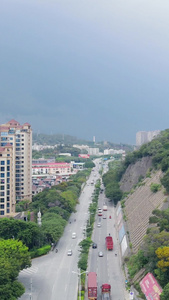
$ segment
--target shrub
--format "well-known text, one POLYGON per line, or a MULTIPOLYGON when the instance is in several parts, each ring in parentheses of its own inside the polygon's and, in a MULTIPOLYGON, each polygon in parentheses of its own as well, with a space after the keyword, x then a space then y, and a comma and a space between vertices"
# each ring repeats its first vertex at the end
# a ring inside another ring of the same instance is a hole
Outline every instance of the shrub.
POLYGON ((51 247, 50 245, 46 245, 46 246, 40 248, 32 251, 30 251, 30 254, 31 258, 39 257, 40 256, 45 255, 50 251, 51 247))
POLYGON ((153 193, 155 193, 161 189, 161 184, 153 183, 151 183, 150 188, 153 193))

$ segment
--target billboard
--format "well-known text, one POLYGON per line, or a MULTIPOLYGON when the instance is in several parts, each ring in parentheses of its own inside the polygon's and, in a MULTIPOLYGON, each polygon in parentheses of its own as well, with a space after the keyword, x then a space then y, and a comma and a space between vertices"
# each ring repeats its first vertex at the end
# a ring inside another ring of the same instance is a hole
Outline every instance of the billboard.
POLYGON ((125 229, 123 224, 122 222, 118 233, 119 234, 119 238, 120 244, 125 234, 125 229))
POLYGON ((160 294, 162 293, 162 289, 158 283, 153 275, 154 274, 149 273, 141 280, 140 285, 142 291, 146 297, 147 300, 160 300, 160 294))
POLYGON ((121 251, 123 257, 127 249, 127 241, 126 234, 123 238, 123 239, 121 243, 121 251))

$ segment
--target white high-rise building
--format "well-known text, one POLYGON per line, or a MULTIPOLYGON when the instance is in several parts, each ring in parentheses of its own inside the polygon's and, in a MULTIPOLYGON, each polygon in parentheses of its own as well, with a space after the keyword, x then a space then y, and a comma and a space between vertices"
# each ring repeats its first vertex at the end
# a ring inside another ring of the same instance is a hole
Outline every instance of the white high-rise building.
POLYGON ((141 145, 149 142, 160 133, 160 130, 156 130, 154 131, 141 131, 136 133, 136 146, 141 146, 141 145))
MULTIPOLYGON (((3 179, 8 180, 8 176, 10 179, 10 183, 12 188, 10 188, 8 192, 10 199, 11 203, 17 202, 23 200, 27 200, 32 201, 32 130, 30 124, 26 123, 21 126, 16 120, 12 120, 7 123, 0 125, 0 142, 2 158, 5 152, 10 146, 11 154, 7 152, 7 156, 11 157, 11 161, 10 168, 7 164, 8 170, 7 174, 1 169, 0 179, 3 179)), ((0 215, 7 214, 7 212, 0 209, 0 215)), ((0 206, 1 208, 1 200, 7 201, 7 198, 0 197, 0 206)), ((3 181, 1 180, 0 189, 3 189, 3 181)), ((8 212, 11 213, 12 211, 8 212)))

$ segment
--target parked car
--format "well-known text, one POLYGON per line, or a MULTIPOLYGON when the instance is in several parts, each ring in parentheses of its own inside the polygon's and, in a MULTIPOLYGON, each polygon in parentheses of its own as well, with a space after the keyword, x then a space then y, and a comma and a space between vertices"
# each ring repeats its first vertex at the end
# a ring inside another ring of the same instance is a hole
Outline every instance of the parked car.
POLYGON ((103 215, 103 219, 106 219, 106 215, 103 215))

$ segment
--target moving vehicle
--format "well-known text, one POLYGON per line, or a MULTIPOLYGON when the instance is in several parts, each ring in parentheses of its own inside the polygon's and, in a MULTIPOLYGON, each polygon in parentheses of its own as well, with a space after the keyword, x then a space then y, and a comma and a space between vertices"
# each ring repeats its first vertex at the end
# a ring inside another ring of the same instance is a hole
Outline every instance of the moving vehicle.
POLYGON ((105 238, 106 242, 106 246, 107 250, 113 250, 113 240, 111 236, 110 235, 105 238))
POLYGON ((107 205, 103 205, 103 211, 107 211, 107 205))
POLYGON ((69 249, 67 253, 68 256, 72 256, 73 253, 71 249, 69 249))
POLYGON ((97 227, 101 227, 101 224, 99 223, 98 222, 97 227))
POLYGON ((102 212, 98 212, 98 216, 102 216, 102 212))
POLYGON ((89 272, 88 275, 88 285, 87 283, 88 289, 88 299, 93 300, 97 300, 97 274, 94 272, 89 272))
POLYGON ((93 243, 92 246, 93 249, 96 249, 97 248, 97 244, 95 243, 93 243))
POLYGON ((98 254, 99 257, 103 257, 103 252, 101 251, 99 251, 98 254))
POLYGON ((75 239, 76 237, 76 233, 74 231, 72 234, 72 239, 75 239))
POLYGON ((109 284, 102 284, 101 289, 101 299, 104 300, 110 300, 111 298, 111 294, 110 296, 111 290, 111 285, 109 284))

